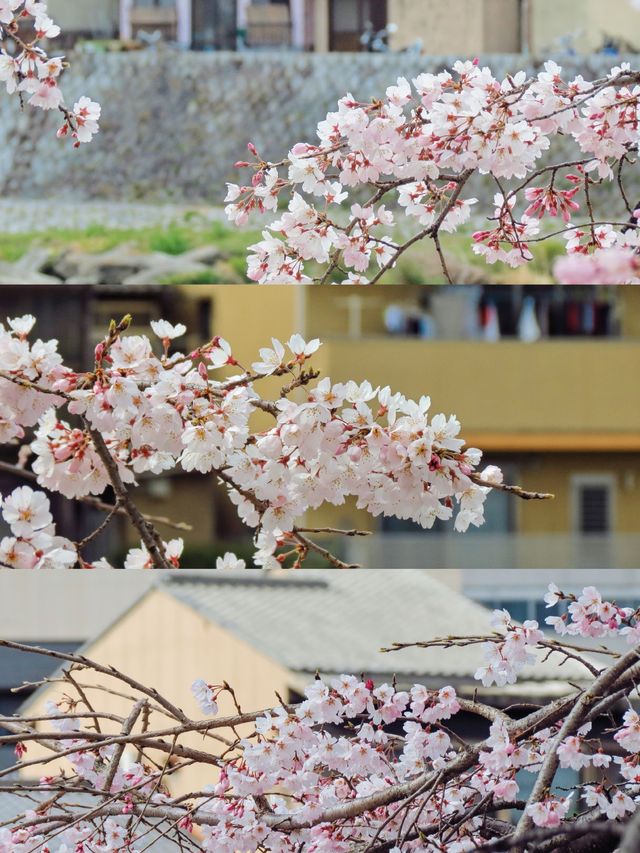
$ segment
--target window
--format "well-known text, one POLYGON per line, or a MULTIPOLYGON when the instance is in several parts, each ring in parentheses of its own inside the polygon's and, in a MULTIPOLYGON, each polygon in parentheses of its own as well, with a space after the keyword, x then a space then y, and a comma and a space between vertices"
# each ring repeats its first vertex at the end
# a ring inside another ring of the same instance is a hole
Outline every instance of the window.
MULTIPOLYGON (((91 323, 90 318, 92 307, 91 287, 82 285, 61 285, 56 287, 3 285, 0 289, 0 312, 5 316, 15 317, 30 313, 38 318, 32 339, 39 338, 46 340, 53 338, 59 339, 59 350, 66 362, 73 368, 82 369, 86 366, 88 358, 92 357, 95 342, 89 341, 88 329, 91 323), (74 333, 60 335, 60 319, 64 315, 66 327, 74 333)), ((100 339, 104 336, 105 325, 101 330, 100 339)))
POLYGON ((236 4, 231 0, 192 0, 192 47, 199 50, 236 50, 237 25, 236 4))
POLYGON ((331 0, 330 9, 330 49, 336 51, 359 51, 363 49, 361 37, 369 27, 374 33, 384 30, 387 24, 387 17, 386 0, 331 0))
POLYGON ((529 297, 529 304, 533 304, 536 319, 543 337, 582 338, 618 337, 620 333, 617 304, 618 296, 609 289, 592 286, 584 287, 569 286, 562 288, 553 288, 531 285, 516 289, 516 293, 505 292, 513 289, 494 285, 483 286, 479 309, 481 327, 485 326, 488 306, 492 306, 497 313, 499 326, 502 337, 518 337, 525 298, 529 297))
POLYGON ((525 598, 521 599, 489 599, 483 600, 475 599, 483 606, 492 611, 506 609, 515 621, 522 623, 527 620, 536 620, 541 630, 546 631, 552 630, 546 623, 546 618, 551 615, 555 616, 562 615, 567 612, 567 602, 559 602, 554 608, 547 608, 545 603, 535 599, 525 598))
POLYGON ((615 479, 612 475, 578 475, 573 478, 573 513, 574 517, 573 526, 575 531, 584 534, 607 534, 611 532, 613 526, 615 479))

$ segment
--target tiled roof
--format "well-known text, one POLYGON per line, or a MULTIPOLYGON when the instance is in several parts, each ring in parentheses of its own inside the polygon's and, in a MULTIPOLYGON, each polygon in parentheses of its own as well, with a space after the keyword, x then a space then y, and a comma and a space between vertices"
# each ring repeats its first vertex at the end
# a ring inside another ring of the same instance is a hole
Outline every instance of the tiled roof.
MULTIPOLYGON (((398 642, 421 641, 452 634, 483 635, 491 632, 489 611, 420 570, 330 571, 304 571, 265 575, 248 572, 213 572, 209 575, 173 575, 160 580, 160 588, 216 624, 222 626, 295 673, 364 673, 372 677, 393 674, 404 680, 416 677, 469 682, 483 658, 480 646, 444 649, 410 649, 383 655, 379 648, 398 642)), ((579 663, 569 660, 560 667, 561 658, 557 656, 524 669, 520 681, 555 683, 554 693, 563 682, 584 679, 585 671, 579 663)))

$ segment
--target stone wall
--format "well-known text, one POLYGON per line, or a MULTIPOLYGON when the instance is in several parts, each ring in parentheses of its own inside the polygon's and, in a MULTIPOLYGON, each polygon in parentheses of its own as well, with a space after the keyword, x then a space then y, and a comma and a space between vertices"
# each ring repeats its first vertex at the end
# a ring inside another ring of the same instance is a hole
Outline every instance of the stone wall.
MULTIPOLYGON (((102 132, 92 144, 77 151, 55 138, 56 116, 29 109, 21 113, 15 98, 0 97, 0 192, 6 196, 65 198, 131 199, 222 202, 225 181, 238 178, 231 165, 246 154, 246 142, 253 141, 264 156, 279 159, 295 141, 314 139, 316 124, 347 90, 363 100, 379 94, 398 76, 412 77, 425 70, 438 71, 454 62, 453 57, 423 57, 408 55, 265 53, 181 53, 167 48, 126 54, 82 52, 76 55, 63 83, 70 101, 84 92, 103 103, 102 132)), ((583 74, 587 79, 602 76, 618 61, 601 55, 564 60, 568 75, 583 74)), ((500 76, 518 69, 524 62, 534 71, 542 62, 498 55, 480 58, 500 76)))

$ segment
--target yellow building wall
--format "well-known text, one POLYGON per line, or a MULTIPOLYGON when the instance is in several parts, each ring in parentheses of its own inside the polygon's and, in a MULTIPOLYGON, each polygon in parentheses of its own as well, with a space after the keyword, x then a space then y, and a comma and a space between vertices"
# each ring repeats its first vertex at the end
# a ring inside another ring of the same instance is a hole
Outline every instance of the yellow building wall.
POLYGON ((574 520, 572 477, 582 474, 595 475, 604 474, 614 476, 614 531, 621 534, 640 532, 640 454, 532 454, 519 463, 520 479, 527 489, 555 493, 555 501, 532 504, 517 503, 519 533, 549 533, 554 534, 572 532, 574 520))
POLYGON ((620 293, 621 301, 621 329, 623 337, 634 338, 640 340, 640 288, 636 287, 618 288, 620 293))
POLYGON ((432 398, 432 411, 457 414, 467 435, 485 432, 578 432, 637 433, 640 426, 640 397, 636 372, 631 366, 640 363, 640 342, 622 341, 603 342, 556 340, 526 346, 519 342, 504 341, 493 344, 470 341, 459 342, 380 338, 369 340, 333 340, 322 346, 314 360, 318 369, 336 381, 369 379, 375 384, 388 385, 413 399, 427 393, 432 398))
MULTIPOLYGON (((226 680, 233 688, 243 710, 253 710, 272 707, 277 704, 276 691, 286 699, 292 679, 284 668, 229 632, 212 623, 160 589, 151 592, 102 636, 82 651, 84 655, 104 665, 111 665, 147 686, 153 687, 193 719, 201 719, 202 715, 190 690, 193 681, 200 677, 212 684, 220 684, 226 680)), ((215 780, 215 769, 208 767, 191 767, 171 776, 170 790, 177 795, 200 789, 215 780)), ((87 696, 101 711, 126 716, 132 705, 117 696, 88 689, 87 696)), ((54 684, 43 689, 26 703, 26 714, 42 714, 48 701, 57 701, 68 689, 54 684)), ((126 688, 107 676, 84 674, 80 680, 84 684, 97 684, 125 692, 126 688)), ((213 751, 221 748, 213 740, 204 741, 201 735, 186 736, 183 743, 199 749, 205 745, 213 751)), ((220 717, 236 713, 233 703, 227 693, 220 697, 220 717)), ((166 717, 152 713, 150 729, 166 727, 166 717)), ((51 753, 30 745, 29 758, 51 753)), ((106 722, 103 731, 118 730, 116 725, 106 722)))
POLYGON ((213 333, 227 339, 232 346, 234 355, 244 366, 257 359, 259 347, 270 346, 272 337, 286 341, 294 331, 303 332, 306 312, 305 304, 307 288, 292 286, 271 286, 245 285, 241 286, 219 285, 183 285, 180 290, 189 299, 201 299, 206 295, 211 301, 211 326, 213 333))
MULTIPOLYGON (((220 497, 215 484, 211 476, 193 472, 190 476, 162 478, 161 493, 155 493, 147 488, 141 488, 133 493, 136 505, 144 514, 169 518, 173 522, 186 522, 192 526, 192 531, 177 530, 159 523, 158 529, 165 540, 182 537, 187 545, 201 545, 213 542, 216 537, 216 500, 220 497)), ((128 546, 139 546, 139 533, 130 525, 126 525, 128 546)), ((160 486, 155 478, 152 482, 154 486, 160 486)))
MULTIPOLYGON (((628 341, 594 342, 547 341, 531 346, 505 341, 494 345, 472 342, 424 342, 373 338, 368 341, 330 341, 319 353, 315 364, 335 381, 372 379, 375 384, 388 385, 414 398, 426 393, 432 397, 432 411, 458 415, 462 424, 462 435, 470 444, 487 450, 489 434, 493 453, 501 456, 501 434, 510 433, 524 438, 529 437, 547 442, 547 453, 532 453, 520 467, 520 483, 530 490, 556 493, 557 499, 551 503, 516 503, 517 529, 524 533, 566 533, 572 530, 572 475, 579 473, 615 473, 618 490, 614 529, 621 533, 637 533, 640 528, 640 453, 613 453, 605 457, 594 453, 555 452, 554 435, 564 433, 569 450, 582 433, 592 446, 598 435, 613 441, 619 436, 624 446, 637 446, 640 435, 640 394, 632 364, 640 363, 640 343, 628 341)), ((349 504, 343 507, 324 507, 308 516, 308 524, 371 529, 371 519, 349 504)))
MULTIPOLYGON (((389 386, 415 398, 428 393, 432 399, 432 411, 458 415, 467 442, 498 454, 504 453, 503 437, 518 438, 525 453, 535 441, 539 448, 521 468, 522 484, 531 489, 554 492, 559 496, 553 504, 516 504, 519 529, 525 532, 568 532, 571 527, 571 473, 615 470, 620 490, 615 524, 620 532, 637 532, 640 515, 640 488, 628 486, 627 468, 640 484, 639 456, 618 452, 604 459, 593 452, 594 440, 619 437, 625 447, 640 441, 640 395, 633 365, 640 363, 640 288, 628 288, 621 291, 621 340, 554 339, 528 345, 508 339, 494 344, 475 341, 424 341, 389 337, 384 331, 384 308, 388 304, 415 306, 420 288, 409 286, 386 288, 322 288, 201 286, 190 291, 201 298, 206 289, 213 305, 212 329, 231 341, 237 358, 248 366, 256 358, 259 347, 269 345, 272 334, 284 341, 296 330, 307 338, 320 337, 324 342, 314 360, 314 366, 337 382, 352 378, 389 386), (363 338, 350 339, 349 305, 357 299, 363 338), (590 453, 575 453, 580 436, 589 443, 590 453), (564 441, 560 452, 558 436, 564 441)), ((350 502, 340 507, 326 506, 308 515, 306 522, 318 526, 371 528, 371 519, 350 502)), ((275 379, 263 383, 264 392, 276 399, 282 381, 275 379)), ((257 425, 267 426, 271 420, 261 412, 257 425)))

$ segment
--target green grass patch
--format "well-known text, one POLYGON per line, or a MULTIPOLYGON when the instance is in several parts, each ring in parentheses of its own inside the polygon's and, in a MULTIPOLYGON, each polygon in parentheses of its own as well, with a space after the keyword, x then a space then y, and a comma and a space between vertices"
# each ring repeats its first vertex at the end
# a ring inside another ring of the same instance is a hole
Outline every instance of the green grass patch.
POLYGON ((214 269, 209 270, 204 270, 198 273, 192 274, 178 274, 167 277, 161 280, 158 284, 170 285, 193 284, 197 285, 206 284, 222 284, 227 283, 224 276, 214 269))
MULTIPOLYGON (((192 283, 197 284, 248 283, 246 264, 248 247, 262 238, 259 230, 239 230, 219 221, 207 222, 200 214, 193 212, 185 215, 182 221, 169 226, 132 229, 107 228, 101 225, 90 225, 83 229, 52 229, 42 232, 19 234, 0 234, 0 261, 14 263, 32 248, 47 247, 54 255, 67 250, 99 254, 126 244, 138 252, 163 252, 172 256, 181 256, 191 249, 213 244, 220 250, 221 259, 214 269, 195 276, 173 276, 162 282, 168 284, 192 283)), ((489 266, 473 253, 470 233, 460 233, 455 235, 442 235, 443 247, 454 281, 458 270, 473 270, 482 282, 510 284, 539 283, 553 283, 552 270, 555 259, 564 252, 564 241, 558 238, 531 245, 534 261, 525 267, 514 271, 502 265, 489 266)), ((413 246, 401 257, 396 268, 387 273, 382 280, 383 284, 425 285, 446 283, 432 242, 428 240, 413 246)), ((307 264, 307 274, 317 276, 321 271, 317 265, 307 264)), ((337 282, 343 279, 339 270, 332 278, 337 282)), ((378 271, 372 267, 370 275, 378 271)))
MULTIPOLYGON (((187 283, 226 283, 224 265, 229 269, 228 273, 235 281, 246 282, 246 259, 248 246, 260 239, 260 231, 243 231, 227 226, 222 222, 207 223, 194 214, 186 217, 183 223, 162 227, 154 227, 139 229, 110 228, 100 225, 90 225, 83 229, 67 229, 53 228, 45 231, 16 234, 0 234, 0 262, 17 263, 31 248, 46 247, 54 255, 69 251, 98 254, 126 245, 139 252, 162 252, 172 256, 181 256, 191 249, 214 244, 220 251, 223 269, 203 273, 203 280, 194 281, 191 275, 187 283)), ((170 279, 167 283, 177 284, 186 282, 179 276, 179 280, 170 279)))
POLYGON ((167 227, 164 231, 157 231, 151 234, 149 238, 149 245, 152 250, 176 256, 184 254, 193 247, 193 237, 186 229, 175 225, 167 227))

